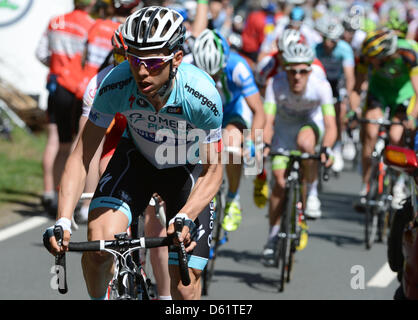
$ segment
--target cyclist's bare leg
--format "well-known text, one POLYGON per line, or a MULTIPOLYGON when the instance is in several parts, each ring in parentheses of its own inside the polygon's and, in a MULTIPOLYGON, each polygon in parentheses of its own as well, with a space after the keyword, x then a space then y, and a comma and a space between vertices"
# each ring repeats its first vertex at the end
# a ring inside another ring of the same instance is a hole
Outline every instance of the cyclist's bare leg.
MULTIPOLYGON (((362 172, 362 182, 366 184, 369 180, 371 172, 370 173, 371 167, 371 163, 370 159, 377 139, 379 127, 375 124, 363 124, 362 127, 362 172)), ((379 108, 374 108, 366 111, 364 115, 365 119, 378 119, 383 117, 383 111, 379 108)))
MULTIPOLYGON (((161 247, 157 248, 150 249, 150 258, 154 276, 156 280, 156 283, 159 296, 170 296, 170 280, 168 264, 168 247, 161 247)), ((157 218, 155 214, 155 207, 151 206, 148 206, 145 212, 145 233, 146 237, 166 237, 166 229, 162 226, 160 222, 157 218)))
POLYGON ((181 283, 179 271, 179 267, 174 265, 169 265, 169 272, 171 280, 171 295, 174 300, 200 300, 201 296, 201 276, 202 270, 194 269, 189 267, 189 273, 191 282, 189 286, 185 286, 181 283))
MULTIPOLYGON (((392 127, 391 125, 389 132, 390 144, 394 145, 401 146, 404 144, 403 138, 404 130, 403 126, 397 125, 393 125, 392 127)), ((395 115, 392 119, 392 121, 397 122, 404 120, 405 120, 405 116, 399 115, 395 115)))
MULTIPOLYGON (((228 180, 228 191, 235 194, 238 190, 240 184, 242 169, 242 157, 233 153, 230 153, 228 163, 225 167, 228 180)), ((234 124, 228 124, 225 129, 227 136, 223 140, 225 144, 228 148, 241 149, 241 144, 243 139, 241 130, 234 124)))
MULTIPOLYGON (((111 254, 103 252, 85 252, 82 257, 82 261, 83 273, 87 288, 90 297, 99 299, 105 296, 108 285, 113 275, 113 257, 111 254)), ((115 234, 126 232, 129 223, 128 218, 124 213, 107 208, 96 208, 89 213, 88 230, 88 234, 87 236, 89 241, 100 240, 113 240, 115 234)))
POLYGON ((59 183, 54 180, 54 165, 55 159, 57 155, 59 147, 59 140, 57 128, 57 124, 50 123, 47 127, 47 141, 43 156, 43 170, 44 192, 51 193, 56 191, 56 187, 59 183))
MULTIPOLYGON (((315 147, 317 143, 316 133, 312 127, 303 127, 298 134, 297 139, 297 146, 299 151, 308 153, 313 154, 315 153, 315 147)), ((306 184, 310 185, 317 180, 318 176, 318 171, 316 166, 317 164, 315 160, 306 160, 303 164, 303 181, 305 185, 303 189, 305 190, 306 184)), ((307 191, 303 193, 304 197, 303 198, 303 205, 306 206, 306 201, 307 191)))

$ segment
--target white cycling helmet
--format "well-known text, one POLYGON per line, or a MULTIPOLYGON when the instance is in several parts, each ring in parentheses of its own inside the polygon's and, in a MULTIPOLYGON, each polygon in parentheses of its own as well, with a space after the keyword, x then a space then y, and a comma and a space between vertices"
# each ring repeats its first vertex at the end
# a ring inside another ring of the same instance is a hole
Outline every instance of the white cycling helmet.
POLYGON ((171 51, 179 47, 183 44, 185 36, 185 28, 183 24, 183 18, 177 11, 164 7, 152 6, 150 7, 145 7, 135 12, 126 19, 122 31, 122 35, 127 46, 138 50, 149 50, 167 48, 171 51))
POLYGON ((279 36, 278 43, 278 49, 282 52, 284 51, 286 47, 293 43, 299 43, 301 40, 301 35, 300 31, 293 29, 285 29, 282 34, 280 38, 279 36))
POLYGON ((220 70, 226 66, 228 51, 225 47, 225 40, 215 31, 209 29, 205 29, 195 40, 192 51, 194 60, 197 67, 205 71, 210 75, 214 75, 220 70))
POLYGON ((324 15, 316 21, 316 22, 315 26, 319 33, 320 32, 323 37, 333 40, 337 40, 341 37, 344 32, 344 28, 342 24, 340 22, 338 18, 327 15, 324 15))
POLYGON ((282 55, 283 60, 285 64, 295 64, 300 63, 307 64, 311 65, 314 59, 314 53, 312 49, 307 45, 299 43, 293 43, 288 46, 285 49, 282 55))

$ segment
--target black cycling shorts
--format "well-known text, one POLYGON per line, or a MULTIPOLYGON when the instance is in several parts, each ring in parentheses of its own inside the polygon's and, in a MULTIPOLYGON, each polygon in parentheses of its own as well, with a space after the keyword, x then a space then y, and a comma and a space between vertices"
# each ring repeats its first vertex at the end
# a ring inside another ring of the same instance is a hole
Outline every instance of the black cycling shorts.
POLYGON ((47 112, 48 118, 48 122, 57 125, 59 140, 60 143, 71 143, 74 137, 77 133, 82 109, 82 101, 76 98, 74 94, 64 88, 57 83, 56 89, 53 93, 49 94, 48 101, 48 107, 47 112))
MULTIPOLYGON (((130 139, 121 137, 114 154, 100 180, 90 205, 90 211, 96 208, 102 207, 114 209, 122 212, 129 218, 129 224, 145 211, 153 194, 157 192, 166 203, 166 218, 167 224, 180 210, 186 202, 202 169, 202 165, 185 165, 177 167, 164 169, 158 169, 146 160, 130 139)), ((210 242, 213 225, 213 213, 212 206, 208 205, 194 221, 198 229, 197 246, 189 255, 189 267, 203 270, 207 262, 210 248, 210 242)), ((178 264, 177 252, 170 252, 169 264, 178 264)))

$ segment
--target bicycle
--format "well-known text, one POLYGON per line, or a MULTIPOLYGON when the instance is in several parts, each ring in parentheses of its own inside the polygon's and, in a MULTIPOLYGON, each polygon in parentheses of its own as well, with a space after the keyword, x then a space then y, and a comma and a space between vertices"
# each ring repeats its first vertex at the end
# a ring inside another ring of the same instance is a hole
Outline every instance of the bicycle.
MULTIPOLYGON (((109 298, 119 300, 150 300, 149 289, 145 272, 139 260, 139 255, 134 255, 134 253, 143 248, 152 248, 173 245, 174 236, 162 237, 154 238, 136 237, 136 232, 137 228, 132 228, 133 237, 130 240, 126 232, 115 235, 115 240, 101 240, 82 242, 70 242, 68 248, 68 252, 106 251, 114 256, 116 261, 115 270, 115 274, 109 286, 109 298)), ((65 253, 55 256, 55 262, 57 274, 58 289, 61 294, 68 293, 68 287, 66 279, 66 264, 65 253)), ((187 286, 190 284, 190 280, 187 262, 187 256, 183 242, 180 242, 178 251, 179 257, 180 276, 183 285, 187 286)), ((60 246, 62 242, 63 230, 61 226, 54 227, 54 234, 60 246)), ((176 236, 179 236, 183 227, 183 220, 178 217, 175 221, 176 236)))
POLYGON ((202 295, 207 296, 209 291, 209 289, 214 273, 216 260, 218 251, 220 246, 228 241, 228 232, 222 228, 222 223, 224 215, 225 201, 225 180, 224 178, 221 186, 210 205, 212 206, 214 216, 213 223, 213 227, 212 232, 210 238, 210 250, 209 255, 208 262, 202 273, 201 280, 202 278, 202 295))
MULTIPOLYGON (((286 150, 281 148, 274 152, 270 152, 269 156, 285 156, 289 158, 286 175, 285 198, 285 204, 280 223, 280 229, 277 240, 276 263, 280 275, 278 292, 283 292, 285 287, 285 282, 289 283, 291 279, 292 269, 294 262, 294 255, 300 243, 302 229, 301 224, 306 221, 302 199, 302 185, 301 162, 304 160, 315 160, 320 161, 321 157, 319 153, 315 154, 304 153, 296 150, 286 150)), ((329 177, 327 168, 324 169, 322 177, 324 181, 328 181, 329 177)))
POLYGON ((394 183, 394 173, 393 169, 387 166, 384 161, 384 152, 385 148, 389 143, 389 137, 388 130, 393 125, 403 125, 402 122, 388 120, 388 112, 385 112, 385 118, 376 120, 370 119, 359 119, 359 123, 366 123, 379 125, 379 132, 378 137, 371 155, 371 173, 367 189, 367 195, 360 198, 360 204, 365 206, 365 246, 369 251, 376 240, 383 243, 387 237, 387 231, 390 227, 390 223, 393 212, 391 204, 393 198, 392 194, 392 190, 394 183))
MULTIPOLYGON (((155 297, 158 295, 156 287, 156 281, 154 277, 150 276, 153 272, 149 272, 152 268, 150 258, 146 259, 149 254, 145 247, 140 250, 133 252, 134 260, 141 264, 144 270, 145 277, 148 288, 151 288, 152 294, 149 296, 155 297)), ((143 215, 139 215, 138 219, 133 221, 131 227, 127 231, 128 234, 134 232, 135 237, 145 237, 145 211, 143 215)), ((155 213, 156 217, 159 221, 164 228, 166 223, 166 218, 164 206, 161 206, 158 197, 152 196, 150 200, 149 205, 155 207, 155 213)), ((90 200, 94 197, 94 193, 83 193, 80 197, 80 201, 85 200, 90 200)), ((72 228, 78 231, 79 227, 75 220, 73 215, 72 220, 72 228)))

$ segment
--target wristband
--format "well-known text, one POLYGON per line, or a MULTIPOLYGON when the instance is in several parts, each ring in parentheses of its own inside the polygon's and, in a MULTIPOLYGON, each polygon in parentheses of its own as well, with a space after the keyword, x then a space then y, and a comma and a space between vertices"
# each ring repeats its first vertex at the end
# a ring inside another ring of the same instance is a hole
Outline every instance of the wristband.
POLYGON ((72 234, 71 225, 71 220, 67 218, 63 217, 56 221, 55 226, 61 226, 65 232, 66 230, 70 232, 70 234, 72 234))
POLYGON ((207 0, 198 0, 197 3, 198 4, 207 4, 210 2, 207 0))
POLYGON ((411 115, 407 115, 407 119, 411 121, 413 121, 413 127, 415 130, 416 126, 416 119, 415 117, 411 115))

